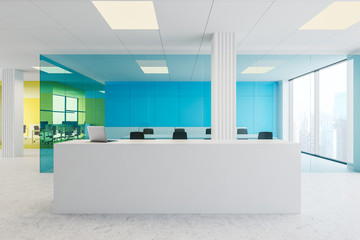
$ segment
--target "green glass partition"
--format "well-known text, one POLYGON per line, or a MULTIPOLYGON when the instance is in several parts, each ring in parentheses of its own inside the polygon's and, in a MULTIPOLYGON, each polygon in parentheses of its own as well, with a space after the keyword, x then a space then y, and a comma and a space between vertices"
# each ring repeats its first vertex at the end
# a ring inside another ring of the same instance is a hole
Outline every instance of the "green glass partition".
POLYGON ((55 143, 77 139, 82 139, 86 138, 86 125, 104 125, 104 85, 90 78, 56 62, 44 56, 40 56, 40 64, 40 129, 34 131, 34 135, 39 135, 40 147, 40 172, 53 172, 53 147, 55 143))

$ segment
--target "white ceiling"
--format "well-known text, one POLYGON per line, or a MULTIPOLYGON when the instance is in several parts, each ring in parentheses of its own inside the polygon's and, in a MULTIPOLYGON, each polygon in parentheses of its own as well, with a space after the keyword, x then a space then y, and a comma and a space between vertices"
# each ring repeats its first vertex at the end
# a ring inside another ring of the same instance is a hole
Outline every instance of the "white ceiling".
POLYGON ((349 54, 360 53, 360 23, 354 25, 346 30, 316 31, 301 31, 297 29, 334 1, 326 0, 311 1, 293 0, 247 0, 173 0, 153 0, 160 30, 112 30, 99 13, 90 0, 14 0, 8 1, 0 0, 0 68, 16 68, 30 71, 32 66, 39 66, 39 54, 140 54, 185 54, 210 53, 211 39, 211 33, 219 31, 237 32, 238 54, 256 54, 263 55, 290 54, 294 55, 311 54, 349 54))

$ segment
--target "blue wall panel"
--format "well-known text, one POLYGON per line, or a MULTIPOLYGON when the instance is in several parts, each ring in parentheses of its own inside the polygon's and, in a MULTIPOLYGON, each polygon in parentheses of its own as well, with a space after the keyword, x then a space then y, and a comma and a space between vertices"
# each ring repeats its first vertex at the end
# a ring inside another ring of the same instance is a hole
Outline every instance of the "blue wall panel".
POLYGON ((211 97, 209 94, 208 97, 205 93, 204 102, 204 127, 211 127, 211 97))
POLYGON ((261 131, 269 131, 273 132, 275 137, 277 137, 277 100, 278 82, 237 82, 237 127, 247 127, 250 134, 256 134, 261 131))
POLYGON ((237 90, 236 95, 239 96, 251 96, 251 98, 254 94, 254 82, 237 82, 236 86, 237 88, 237 90))
POLYGON ((278 85, 273 83, 275 82, 254 82, 254 95, 258 97, 259 96, 274 96, 274 91, 276 90, 277 86, 278 85))
POLYGON ((130 100, 128 96, 108 96, 106 93, 105 98, 105 126, 112 127, 125 126, 129 126, 130 122, 129 121, 130 100))
MULTIPOLYGON (((180 82, 180 95, 183 96, 204 96, 205 86, 204 82, 180 82)), ((210 90, 208 89, 207 89, 208 91, 210 90)))
POLYGON ((251 96, 239 96, 235 99, 237 99, 236 105, 237 111, 236 116, 237 127, 246 127, 248 128, 248 132, 250 133, 254 132, 254 110, 253 112, 254 106, 254 98, 251 96))
POLYGON ((273 97, 266 97, 261 96, 254 98, 254 109, 256 109, 256 111, 254 111, 254 132, 252 133, 257 133, 263 131, 269 131, 274 132, 274 116, 275 118, 274 109, 274 101, 273 97))
POLYGON ((130 115, 130 122, 132 126, 143 126, 145 127, 154 126, 154 97, 152 96, 130 96, 130 107, 129 111, 130 115))
POLYGON ((203 127, 204 125, 204 97, 202 96, 183 96, 181 97, 180 98, 180 125, 178 126, 184 126, 203 127))
POLYGON ((129 96, 130 90, 130 85, 128 81, 124 82, 106 82, 105 87, 106 96, 129 96))
POLYGON ((155 127, 170 127, 179 126, 179 97, 167 96, 155 96, 155 104, 154 108, 155 116, 155 127))
MULTIPOLYGON (((150 126, 161 127, 174 127, 178 126, 187 127, 211 127, 211 82, 147 82, 143 82, 110 82, 105 84, 106 88, 105 107, 106 107, 105 118, 106 126, 131 127, 146 127, 150 126)), ((260 131, 273 131, 276 137, 277 101, 277 92, 278 86, 277 82, 237 82, 237 127, 247 127, 250 133, 256 133, 260 131)))
POLYGON ((154 90, 155 92, 154 86, 154 82, 130 82, 129 87, 129 95, 132 96, 154 96, 154 90))
POLYGON ((158 96, 179 96, 179 82, 155 82, 155 95, 158 96))

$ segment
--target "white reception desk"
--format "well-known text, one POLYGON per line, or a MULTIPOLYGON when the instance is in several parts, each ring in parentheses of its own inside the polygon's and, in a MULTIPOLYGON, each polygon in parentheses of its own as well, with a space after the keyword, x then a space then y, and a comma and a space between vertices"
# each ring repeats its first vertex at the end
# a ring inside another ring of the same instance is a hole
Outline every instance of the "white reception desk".
POLYGON ((203 140, 122 140, 106 143, 92 143, 87 140, 76 140, 54 144, 54 213, 87 213, 102 214, 129 213, 133 214, 142 213, 162 213, 166 214, 173 213, 190 214, 194 213, 209 214, 268 213, 299 213, 301 204, 301 165, 299 144, 277 140, 245 140, 225 141, 203 140))

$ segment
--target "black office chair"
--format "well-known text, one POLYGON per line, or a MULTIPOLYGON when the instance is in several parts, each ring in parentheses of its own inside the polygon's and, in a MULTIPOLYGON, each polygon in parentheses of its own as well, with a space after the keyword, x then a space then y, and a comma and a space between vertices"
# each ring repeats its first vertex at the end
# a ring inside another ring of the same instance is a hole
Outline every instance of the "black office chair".
POLYGON ((130 132, 130 139, 144 139, 144 133, 142 132, 130 132))
MULTIPOLYGON (((247 128, 238 128, 237 131, 237 135, 246 135, 248 134, 248 132, 247 128)), ((248 140, 248 138, 243 138, 243 136, 242 137, 238 136, 237 138, 240 140, 248 140)))
POLYGON ((206 135, 212 134, 211 133, 211 128, 207 128, 206 131, 206 135))
MULTIPOLYGON (((40 134, 40 127, 36 125, 35 124, 34 129, 33 135, 38 136, 39 136, 40 141, 41 143, 40 134)), ((34 142, 37 140, 32 141, 34 142)))
POLYGON ((181 128, 175 128, 175 132, 185 132, 185 129, 181 128))
POLYGON ((241 128, 237 129, 237 134, 248 134, 248 132, 247 128, 241 128))
POLYGON ((173 138, 174 140, 177 139, 187 139, 187 133, 185 132, 174 132, 173 134, 173 138))
POLYGON ((259 132, 258 137, 258 139, 273 139, 273 133, 271 132, 259 132))
POLYGON ((154 134, 154 130, 150 128, 145 128, 144 130, 143 128, 143 133, 146 134, 154 134))

